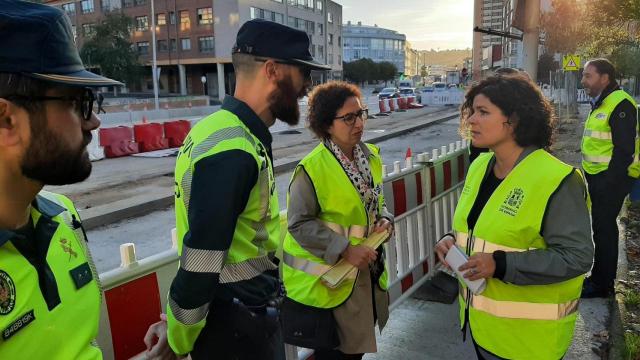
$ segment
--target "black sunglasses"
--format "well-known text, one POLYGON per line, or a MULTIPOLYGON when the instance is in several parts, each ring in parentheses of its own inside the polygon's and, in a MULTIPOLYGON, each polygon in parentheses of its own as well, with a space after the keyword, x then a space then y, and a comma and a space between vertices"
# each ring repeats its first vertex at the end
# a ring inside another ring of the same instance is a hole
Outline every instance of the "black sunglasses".
POLYGON ((95 96, 90 88, 85 88, 80 96, 31 96, 16 94, 8 95, 3 97, 8 100, 31 101, 66 101, 73 102, 84 120, 89 121, 92 116, 93 104, 95 100, 95 96))
POLYGON ((368 109, 360 109, 360 110, 354 113, 349 113, 339 117, 335 117, 334 119, 339 119, 349 126, 353 126, 354 125, 357 118, 360 118, 363 122, 367 120, 368 118, 368 109))
POLYGON ((265 62, 271 60, 276 63, 281 64, 294 66, 299 69, 300 72, 304 79, 307 79, 311 77, 311 71, 312 71, 310 67, 302 65, 302 64, 291 61, 280 60, 267 58, 254 58, 255 61, 261 62, 265 62))

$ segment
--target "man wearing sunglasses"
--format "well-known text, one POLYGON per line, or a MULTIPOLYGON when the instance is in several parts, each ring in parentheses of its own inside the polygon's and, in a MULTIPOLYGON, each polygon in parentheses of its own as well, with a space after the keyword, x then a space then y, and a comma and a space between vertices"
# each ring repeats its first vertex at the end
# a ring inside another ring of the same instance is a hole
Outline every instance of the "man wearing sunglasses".
MULTIPOLYGON (((284 350, 278 318, 278 299, 281 295, 281 285, 273 255, 278 245, 280 234, 279 209, 273 170, 272 137, 268 129, 278 119, 292 125, 299 121, 298 100, 307 93, 311 69, 328 70, 326 66, 314 62, 309 50, 309 39, 306 33, 277 23, 253 19, 240 28, 232 54, 236 77, 235 95, 225 97, 221 110, 200 121, 190 132, 178 156, 175 173, 176 191, 176 223, 179 245, 180 267, 170 289, 167 313, 168 321, 168 341, 174 352, 180 355, 190 353, 192 359, 284 359, 284 350)), ((149 355, 163 352, 153 347, 149 355)))
POLYGON ((101 124, 92 111, 94 97, 91 87, 122 84, 86 71, 79 57, 68 18, 61 10, 49 6, 13 0, 0 0, 0 37, 4 43, 0 50, 0 261, 0 358, 5 359, 102 359, 101 350, 94 344, 98 329, 101 293, 78 213, 69 199, 61 195, 42 191, 43 185, 62 185, 83 181, 90 175, 91 165, 86 148, 91 140, 91 131, 101 124))

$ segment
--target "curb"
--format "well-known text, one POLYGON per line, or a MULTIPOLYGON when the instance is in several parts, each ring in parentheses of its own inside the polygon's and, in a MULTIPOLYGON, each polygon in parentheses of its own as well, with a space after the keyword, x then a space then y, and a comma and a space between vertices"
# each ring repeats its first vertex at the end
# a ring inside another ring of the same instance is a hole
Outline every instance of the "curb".
MULTIPOLYGON (((626 316, 626 306, 624 302, 624 296, 620 290, 627 288, 618 282, 615 287, 615 296, 611 305, 610 324, 609 323, 610 346, 608 359, 623 359, 625 345, 623 320, 626 316)), ((628 268, 626 248, 626 232, 627 224, 623 224, 624 236, 620 237, 618 249, 618 257, 617 280, 627 281, 628 268)), ((627 209, 625 205, 623 216, 626 215, 627 209)))
MULTIPOLYGON (((142 216, 154 211, 160 210, 168 207, 174 204, 174 194, 163 196, 147 196, 141 197, 139 201, 134 202, 130 199, 121 200, 116 202, 79 211, 85 230, 91 230, 129 218, 142 216)), ((420 124, 403 129, 367 139, 367 142, 375 143, 399 136, 457 118, 460 114, 450 114, 432 121, 420 124)), ((300 158, 282 163, 278 165, 274 166, 274 175, 294 169, 302 158, 300 158)), ((414 118, 409 118, 405 120, 410 120, 414 118)))

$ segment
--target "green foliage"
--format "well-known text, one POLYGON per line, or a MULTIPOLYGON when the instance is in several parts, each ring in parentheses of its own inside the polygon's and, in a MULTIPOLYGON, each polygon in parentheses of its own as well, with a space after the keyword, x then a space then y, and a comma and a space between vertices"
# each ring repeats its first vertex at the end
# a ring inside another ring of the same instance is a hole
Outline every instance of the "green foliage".
POLYGON ((582 5, 576 0, 552 0, 553 11, 548 13, 543 14, 541 21, 542 26, 545 36, 545 45, 550 53, 560 53, 564 54, 571 53, 575 53, 581 44, 585 42, 587 36, 584 19, 586 15, 586 11, 582 5))
POLYGON ((634 290, 628 290, 624 295, 624 302, 627 307, 632 308, 636 308, 640 306, 640 293, 634 290))
POLYGON ((538 68, 537 72, 538 76, 538 81, 541 81, 545 83, 550 83, 550 77, 549 79, 550 71, 559 69, 559 64, 554 59, 552 55, 548 53, 540 55, 538 62, 538 68))
POLYGON ((375 63, 373 60, 366 58, 344 63, 343 64, 344 77, 354 82, 361 83, 369 81, 381 80, 384 81, 393 80, 397 75, 397 68, 393 63, 385 62, 375 63))
POLYGON ((103 21, 95 27, 95 32, 93 36, 85 42, 80 52, 81 57, 86 66, 100 68, 102 74, 113 79, 126 83, 132 83, 137 82, 141 78, 143 69, 138 59, 138 53, 133 47, 130 40, 131 34, 130 30, 133 25, 133 20, 125 15, 120 13, 113 12, 106 15, 103 21))
POLYGON ((624 360, 635 360, 640 358, 640 335, 633 333, 628 332, 624 334, 625 341, 624 352, 623 356, 624 360))

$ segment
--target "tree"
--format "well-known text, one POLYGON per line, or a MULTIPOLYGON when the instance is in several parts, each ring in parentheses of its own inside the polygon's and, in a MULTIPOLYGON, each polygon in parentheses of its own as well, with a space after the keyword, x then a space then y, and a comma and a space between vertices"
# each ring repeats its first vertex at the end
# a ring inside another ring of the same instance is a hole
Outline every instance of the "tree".
POLYGON ((586 14, 584 7, 576 0, 552 0, 553 11, 543 14, 542 19, 542 28, 544 32, 545 42, 545 46, 550 53, 560 53, 564 54, 575 53, 581 44, 585 43, 587 36, 584 21, 586 14))
POLYGON ((422 78, 426 78, 428 75, 428 71, 426 65, 423 65, 420 71, 420 75, 422 78))
POLYGON ((343 69, 345 78, 357 83, 364 83, 371 80, 376 80, 377 66, 372 60, 367 58, 363 58, 355 61, 343 63, 343 69))
POLYGON ((553 56, 549 53, 545 53, 540 56, 538 62, 538 72, 537 70, 538 77, 538 81, 549 84, 550 80, 549 76, 551 71, 559 69, 559 64, 555 61, 553 56))
POLYGON ((131 84, 140 80, 142 75, 142 65, 138 59, 138 53, 133 47, 130 41, 131 34, 129 29, 133 26, 133 20, 123 14, 113 12, 107 14, 102 22, 95 26, 93 35, 84 44, 80 52, 80 55, 85 65, 89 67, 96 67, 100 69, 102 75, 122 82, 131 84))
POLYGON ((381 62, 377 64, 378 68, 378 76, 377 80, 388 81, 392 80, 397 76, 398 72, 396 65, 390 62, 381 62))

